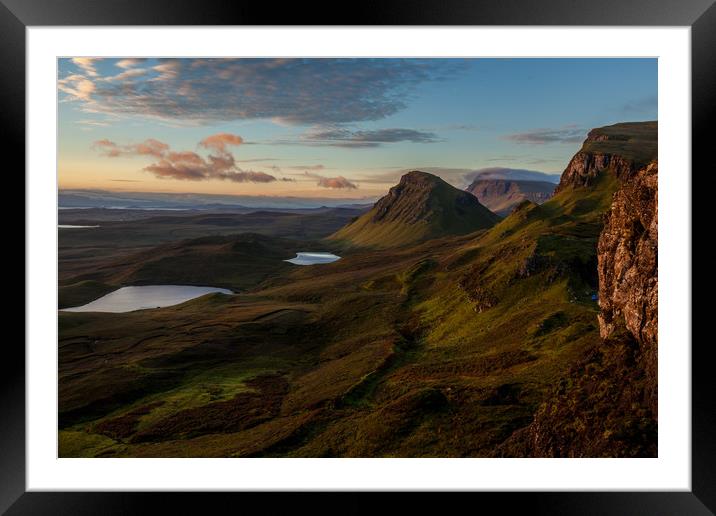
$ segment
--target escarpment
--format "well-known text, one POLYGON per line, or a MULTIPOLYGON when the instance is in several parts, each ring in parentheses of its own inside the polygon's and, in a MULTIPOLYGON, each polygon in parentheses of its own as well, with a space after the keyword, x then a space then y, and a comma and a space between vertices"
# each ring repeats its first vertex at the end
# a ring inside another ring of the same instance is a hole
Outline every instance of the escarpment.
POLYGON ((658 147, 657 138, 658 129, 657 122, 643 122, 639 123, 623 123, 591 130, 583 144, 582 148, 573 156, 561 177, 560 182, 556 189, 555 194, 569 188, 586 187, 593 184, 600 172, 610 169, 621 182, 627 182, 635 172, 657 158, 657 151, 658 147))
POLYGON ((655 162, 636 172, 629 182, 625 183, 616 193, 599 240, 598 250, 599 298, 600 313, 598 317, 601 336, 606 339, 618 333, 623 325, 639 345, 644 357, 644 367, 649 380, 649 407, 655 415, 657 408, 657 392, 658 290, 658 164, 655 162))
MULTIPOLYGON (((647 151, 626 148, 623 155, 578 152, 564 172, 559 187, 563 189, 589 187, 600 172, 608 169, 618 177, 618 185, 609 208, 604 215, 597 245, 598 300, 599 310, 597 317, 601 339, 581 357, 539 406, 530 425, 515 432, 496 449, 497 456, 586 457, 618 456, 631 457, 653 457, 657 455, 657 355, 658 333, 658 167, 655 147, 647 151), (644 164, 645 154, 654 158, 644 164)), ((600 145, 611 140, 595 129, 588 138, 600 145)), ((635 124, 629 124, 631 134, 639 133, 645 142, 652 139, 635 124)), ((616 142, 625 142, 626 138, 617 138, 616 142)))

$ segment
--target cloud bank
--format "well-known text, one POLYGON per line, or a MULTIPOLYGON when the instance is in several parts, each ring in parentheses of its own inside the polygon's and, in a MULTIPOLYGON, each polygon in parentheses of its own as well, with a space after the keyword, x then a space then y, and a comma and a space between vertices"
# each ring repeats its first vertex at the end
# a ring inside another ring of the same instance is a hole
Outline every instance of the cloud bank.
POLYGON ((64 95, 63 101, 81 102, 83 110, 99 113, 157 118, 173 121, 201 123, 255 119, 272 119, 282 123, 316 125, 341 124, 382 119, 404 109, 406 96, 420 83, 446 78, 458 73, 463 65, 456 61, 445 59, 198 59, 193 58, 144 60, 133 58, 114 60, 111 66, 97 67, 97 58, 73 58, 72 63, 76 71, 60 78, 59 89, 64 95))
POLYGON ((558 129, 541 128, 526 132, 516 133, 505 135, 504 139, 517 143, 524 144, 539 144, 562 143, 581 143, 586 137, 587 132, 584 128, 573 126, 569 126, 558 129))
POLYGON ((543 181, 558 184, 561 174, 557 173, 552 174, 528 169, 519 169, 503 167, 489 167, 471 171, 463 176, 464 179, 468 184, 477 179, 502 179, 532 181, 543 181))
POLYGON ((328 146, 347 148, 373 148, 385 143, 409 142, 414 143, 433 143, 439 141, 436 135, 432 133, 412 129, 394 128, 371 130, 357 130, 353 131, 348 129, 338 127, 325 129, 326 128, 315 129, 303 135, 302 140, 311 145, 328 146))

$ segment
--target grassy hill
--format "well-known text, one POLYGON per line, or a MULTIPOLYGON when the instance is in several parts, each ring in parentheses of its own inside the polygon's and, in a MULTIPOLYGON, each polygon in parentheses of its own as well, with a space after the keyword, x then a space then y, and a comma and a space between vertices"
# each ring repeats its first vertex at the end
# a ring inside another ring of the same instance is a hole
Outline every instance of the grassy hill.
POLYGON ((468 193, 455 188, 436 176, 421 171, 413 171, 403 176, 398 185, 392 187, 387 195, 379 200, 372 209, 330 236, 329 240, 337 241, 345 245, 378 248, 384 248, 408 245, 443 236, 465 234, 490 227, 498 221, 499 217, 480 204, 475 197, 468 193))
POLYGON ((590 132, 580 151, 584 152, 617 155, 634 162, 636 166, 643 166, 657 158, 658 150, 658 122, 653 121, 649 122, 643 122, 621 123, 594 129, 590 132))
POLYGON ((165 284, 212 286, 240 291, 252 288, 269 277, 294 267, 283 260, 294 257, 297 252, 309 249, 323 249, 323 245, 250 233, 243 233, 238 235, 201 237, 163 245, 127 256, 98 267, 94 271, 74 277, 59 288, 60 308, 84 304, 122 286, 132 285, 165 284))

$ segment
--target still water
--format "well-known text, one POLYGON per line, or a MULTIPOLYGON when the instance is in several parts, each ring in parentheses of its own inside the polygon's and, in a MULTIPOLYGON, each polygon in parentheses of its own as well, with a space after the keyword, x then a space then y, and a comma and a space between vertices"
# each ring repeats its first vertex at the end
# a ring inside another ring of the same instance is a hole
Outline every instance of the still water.
POLYGON ((62 309, 62 311, 73 312, 108 312, 117 313, 176 305, 210 293, 233 294, 230 290, 220 288, 172 285, 156 285, 152 286, 135 286, 123 287, 85 305, 77 307, 62 309))
POLYGON ((330 263, 339 260, 339 256, 330 253, 310 252, 299 252, 296 257, 284 261, 297 265, 309 265, 330 263))

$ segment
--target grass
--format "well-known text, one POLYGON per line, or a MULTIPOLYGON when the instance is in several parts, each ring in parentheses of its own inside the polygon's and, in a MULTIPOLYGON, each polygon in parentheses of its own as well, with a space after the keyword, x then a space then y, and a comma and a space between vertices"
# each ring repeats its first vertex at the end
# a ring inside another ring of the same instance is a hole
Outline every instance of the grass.
POLYGON ((598 141, 586 141, 582 148, 582 152, 599 153, 617 155, 634 162, 638 166, 643 166, 658 157, 658 122, 653 122, 622 123, 595 129, 590 134, 597 136, 605 136, 609 139, 598 141))
POLYGON ((84 280, 68 285, 59 287, 58 292, 58 305, 59 309, 80 306, 86 304, 116 289, 116 286, 107 284, 98 281, 88 280, 84 280))
MULTIPOLYGON (((511 215, 488 228, 416 242, 431 235, 424 226, 356 221, 348 229, 370 224, 370 240, 412 245, 343 249, 340 261, 320 266, 296 267, 281 264, 261 270, 257 257, 271 256, 277 262, 298 243, 264 237, 215 237, 166 245, 144 255, 138 267, 125 266, 113 276, 100 275, 92 281, 138 281, 212 278, 247 290, 235 296, 205 296, 174 307, 123 314, 61 313, 60 318, 60 456, 403 457, 407 456, 488 457, 529 423, 583 356, 600 343, 596 318, 598 307, 590 298, 596 286, 592 272, 602 217, 618 184, 608 169, 587 188, 564 190, 542 206, 524 201, 511 215)), ((593 384, 575 377, 571 382, 602 401, 614 394, 614 389, 591 391, 593 384)), ((607 378, 615 361, 609 355, 594 373, 607 378)), ((632 426, 615 422, 607 428, 614 433, 631 431, 632 426)), ((568 398, 554 410, 570 412, 563 407, 579 400, 568 398)))
POLYGON ((500 218, 483 206, 470 194, 452 186, 436 176, 420 172, 411 172, 402 179, 400 184, 391 190, 395 192, 401 189, 407 190, 401 196, 390 194, 381 199, 371 210, 328 238, 346 247, 357 247, 383 249, 411 245, 428 239, 451 235, 461 235, 488 228, 495 224, 500 218), (407 181, 404 185, 405 178, 414 174, 417 186, 407 181))

